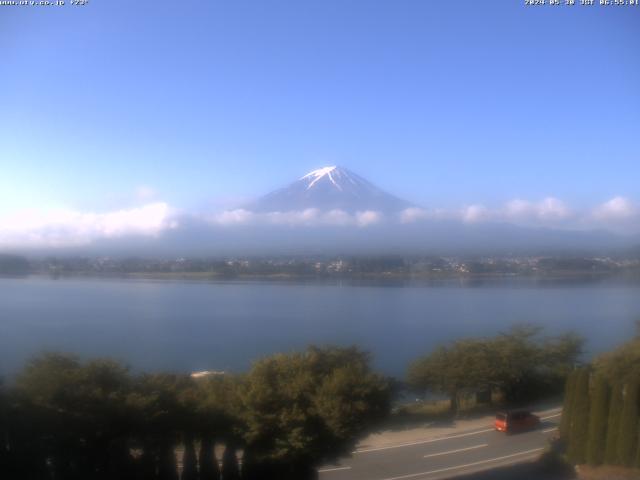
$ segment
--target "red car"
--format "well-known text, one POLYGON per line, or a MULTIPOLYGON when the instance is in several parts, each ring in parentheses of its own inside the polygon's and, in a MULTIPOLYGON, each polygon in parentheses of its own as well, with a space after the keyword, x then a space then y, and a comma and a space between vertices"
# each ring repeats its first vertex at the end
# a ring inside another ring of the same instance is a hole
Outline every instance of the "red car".
POLYGON ((495 425, 495 429, 509 434, 522 431, 530 430, 536 428, 540 423, 540 418, 528 411, 518 410, 520 411, 502 412, 496 414, 495 425))

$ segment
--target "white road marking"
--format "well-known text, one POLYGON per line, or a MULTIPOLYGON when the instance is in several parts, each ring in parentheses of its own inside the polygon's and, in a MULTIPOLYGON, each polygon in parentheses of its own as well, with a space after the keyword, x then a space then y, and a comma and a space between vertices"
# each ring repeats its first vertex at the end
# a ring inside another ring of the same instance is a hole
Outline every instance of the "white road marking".
POLYGON ((558 430, 558 427, 552 427, 554 428, 550 428, 548 429, 542 430, 542 433, 548 433, 553 431, 558 430))
MULTIPOLYGON (((483 430, 440 438, 404 443, 381 447, 365 448, 353 451, 352 454, 366 453, 411 446, 425 444, 468 436, 494 431, 496 428, 489 428, 483 430)), ((561 411, 560 413, 549 415, 550 416, 541 417, 541 420, 545 420, 561 416, 561 411)))
POLYGON ((450 467, 429 471, 387 478, 382 480, 399 480, 418 477, 438 473, 459 469, 461 469, 502 460, 515 457, 538 452, 543 451, 545 448, 538 448, 494 458, 457 466, 450 467))
POLYGON ((491 432, 495 430, 494 428, 487 429, 461 434, 445 437, 427 440, 419 441, 408 443, 399 444, 383 447, 379 447, 366 449, 356 450, 351 454, 365 453, 398 448, 415 445, 418 445, 431 443, 469 436, 476 435, 488 432, 491 432))
POLYGON ((473 446, 465 448, 462 448, 454 450, 432 454, 425 455, 424 458, 428 458, 445 455, 461 452, 467 451, 480 448, 486 447, 490 444, 481 444, 479 445, 473 446))
POLYGON ((552 418, 558 417, 561 416, 561 413, 557 413, 559 414, 549 415, 551 416, 542 417, 541 420, 546 420, 552 418))
POLYGON ((353 467, 348 466, 344 467, 338 467, 332 468, 320 469, 319 468, 318 473, 324 473, 329 472, 347 470, 349 470, 353 467))

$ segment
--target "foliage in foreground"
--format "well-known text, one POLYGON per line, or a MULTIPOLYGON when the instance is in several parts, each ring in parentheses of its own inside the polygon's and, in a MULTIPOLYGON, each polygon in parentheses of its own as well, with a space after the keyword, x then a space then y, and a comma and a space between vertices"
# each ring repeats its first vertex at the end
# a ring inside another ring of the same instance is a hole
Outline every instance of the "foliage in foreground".
POLYGON ((583 339, 572 334, 567 334, 556 337, 540 338, 540 328, 529 326, 518 326, 505 333, 492 338, 468 339, 456 341, 447 346, 440 347, 428 355, 417 360, 410 365, 408 373, 408 382, 415 389, 421 391, 432 390, 449 396, 452 413, 457 412, 460 396, 465 394, 498 390, 508 403, 516 403, 533 400, 545 394, 560 393, 565 380, 582 352, 583 339))
POLYGON ((0 390, 0 437, 4 439, 0 449, 0 470, 6 479, 123 479, 178 480, 176 447, 182 447, 182 478, 187 480, 286 479, 302 480, 314 477, 317 465, 348 453, 367 426, 388 414, 390 406, 390 389, 385 379, 370 371, 368 355, 354 348, 311 348, 304 352, 267 358, 259 362, 244 376, 214 376, 196 380, 184 375, 162 374, 133 375, 126 367, 110 360, 81 361, 70 355, 46 354, 31 361, 11 388, 0 390), (215 441, 226 445, 221 469, 213 449, 215 441), (243 460, 241 467, 237 460, 241 449, 243 460))
POLYGON ((561 434, 567 445, 567 457, 570 462, 577 464, 586 462, 591 465, 615 465, 627 467, 640 467, 640 335, 614 351, 597 358, 591 366, 577 370, 571 374, 568 380, 561 426, 561 434))

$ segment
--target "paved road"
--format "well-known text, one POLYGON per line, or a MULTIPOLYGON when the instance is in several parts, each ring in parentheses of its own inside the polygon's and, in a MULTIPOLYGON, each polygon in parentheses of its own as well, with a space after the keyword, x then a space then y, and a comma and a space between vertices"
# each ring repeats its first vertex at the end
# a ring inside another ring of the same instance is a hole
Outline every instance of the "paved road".
POLYGON ((352 457, 343 460, 337 465, 325 466, 319 470, 321 480, 438 480, 535 459, 543 450, 549 438, 557 432, 557 424, 560 418, 559 412, 543 416, 540 427, 535 430, 508 436, 489 427, 473 430, 457 432, 445 437, 398 445, 359 450, 353 453, 352 457))

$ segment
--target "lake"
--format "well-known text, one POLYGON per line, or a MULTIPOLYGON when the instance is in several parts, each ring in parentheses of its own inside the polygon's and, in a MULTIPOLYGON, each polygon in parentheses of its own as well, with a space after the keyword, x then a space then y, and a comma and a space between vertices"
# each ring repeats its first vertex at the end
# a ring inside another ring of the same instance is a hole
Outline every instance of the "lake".
POLYGON ((26 277, 0 279, 0 374, 10 375, 20 369, 28 357, 43 350, 69 351, 85 356, 110 356, 130 364, 134 369, 184 371, 206 370, 244 371, 255 359, 267 354, 304 348, 308 344, 356 344, 372 353, 375 367, 386 373, 401 376, 410 361, 442 342, 465 336, 491 335, 523 322, 540 324, 549 335, 572 329, 587 337, 588 354, 598 353, 626 340, 634 331, 633 320, 640 318, 640 284, 619 281, 543 282, 527 279, 509 279, 485 281, 454 280, 428 285, 291 284, 262 282, 233 282, 225 283, 108 279, 26 277))

